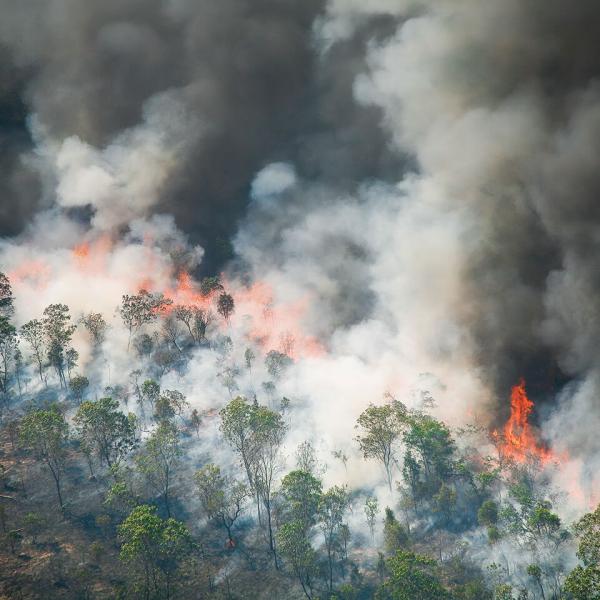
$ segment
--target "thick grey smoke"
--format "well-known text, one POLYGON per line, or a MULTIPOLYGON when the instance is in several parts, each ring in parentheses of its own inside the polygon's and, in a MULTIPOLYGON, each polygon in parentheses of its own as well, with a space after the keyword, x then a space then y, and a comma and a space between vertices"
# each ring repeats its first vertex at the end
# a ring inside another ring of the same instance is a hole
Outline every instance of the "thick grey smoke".
POLYGON ((366 42, 389 31, 389 22, 366 22, 347 42, 338 44, 327 56, 319 56, 313 45, 313 24, 324 9, 324 0, 311 0, 300 3, 289 0, 194 2, 186 0, 134 0, 85 3, 68 0, 33 1, 3 4, 0 25, 0 125, 8 152, 1 162, 3 233, 13 233, 24 225, 38 207, 52 202, 38 191, 43 184, 35 170, 23 164, 23 157, 36 141, 23 116, 32 113, 47 138, 60 143, 70 137, 100 150, 144 121, 154 96, 162 96, 166 107, 174 95, 188 121, 183 135, 192 138, 162 186, 159 198, 145 200, 158 210, 169 212, 192 237, 205 245, 208 255, 207 270, 228 257, 226 242, 244 211, 254 173, 272 160, 291 160, 312 177, 336 180, 339 185, 353 185, 362 178, 397 173, 398 158, 386 149, 386 133, 378 128, 379 110, 357 105, 352 96, 353 79, 364 66, 366 42), (203 136, 195 135, 196 122, 201 124, 203 136))

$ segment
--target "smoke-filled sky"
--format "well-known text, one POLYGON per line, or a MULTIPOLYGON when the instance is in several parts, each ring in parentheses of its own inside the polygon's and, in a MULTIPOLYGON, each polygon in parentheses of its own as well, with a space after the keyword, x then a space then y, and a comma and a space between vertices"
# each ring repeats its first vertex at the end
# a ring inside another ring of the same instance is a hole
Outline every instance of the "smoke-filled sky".
MULTIPOLYGON (((600 455, 598 444, 600 381, 600 201, 600 55, 597 51, 600 7, 595 0, 452 0, 104 0, 24 0, 0 3, 0 217, 2 269, 13 276, 20 320, 36 317, 48 302, 67 301, 75 314, 97 309, 112 317, 120 296, 151 280, 154 289, 167 288, 182 267, 199 276, 224 270, 236 290, 255 283, 272 287, 275 306, 294 307, 308 340, 316 339, 323 351, 298 360, 283 388, 306 400, 314 435, 338 444, 352 437, 352 418, 387 390, 402 397, 421 385, 437 396, 439 414, 457 423, 474 416, 490 424, 506 419, 509 387, 524 375, 538 404, 538 423, 547 439, 593 469, 600 455), (72 250, 84 241, 93 250, 83 258, 72 250)), ((114 357, 124 349, 114 341, 114 357)))

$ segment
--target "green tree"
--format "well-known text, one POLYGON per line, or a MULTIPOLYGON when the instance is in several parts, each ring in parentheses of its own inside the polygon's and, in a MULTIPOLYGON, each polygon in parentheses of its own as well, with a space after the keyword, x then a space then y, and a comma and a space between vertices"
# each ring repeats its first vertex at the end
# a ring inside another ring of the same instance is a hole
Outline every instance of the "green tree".
POLYGON ((170 490, 174 474, 180 462, 182 454, 177 428, 170 421, 162 421, 149 437, 141 452, 136 459, 136 463, 139 470, 146 478, 151 487, 158 493, 162 495, 168 516, 171 517, 170 496, 170 490))
POLYGON ((281 414, 262 406, 252 408, 252 418, 251 422, 254 452, 252 465, 254 482, 257 495, 265 511, 269 546, 274 558, 276 569, 278 566, 273 524, 273 489, 276 473, 280 465, 281 455, 281 448, 287 429, 281 414))
POLYGON ((282 480, 278 495, 280 518, 283 522, 294 522, 301 525, 305 534, 316 524, 322 493, 322 485, 320 481, 307 471, 295 470, 287 474, 282 480))
POLYGON ((126 415, 120 411, 118 401, 107 397, 94 402, 86 401, 82 403, 74 418, 77 434, 83 447, 91 454, 95 454, 99 460, 101 464, 106 464, 110 469, 119 467, 120 462, 137 446, 136 425, 137 420, 134 414, 126 415))
POLYGON ((59 379, 61 387, 67 387, 67 384, 64 371, 66 366, 66 354, 67 348, 71 341, 76 326, 70 323, 71 319, 68 306, 64 304, 51 304, 44 310, 42 322, 47 348, 47 354, 50 364, 56 369, 59 379))
POLYGON ((436 561, 426 556, 407 551, 398 551, 395 556, 387 560, 387 569, 389 573, 389 577, 379 589, 376 596, 377 600, 439 600, 450 599, 451 595, 443 586, 435 573, 436 561))
POLYGON ((172 304, 172 301, 164 298, 163 294, 154 294, 142 289, 135 295, 123 295, 121 305, 119 311, 122 319, 129 333, 128 342, 128 349, 130 348, 132 336, 136 332, 140 330, 143 326, 156 320, 160 314, 164 312, 167 307, 172 304))
POLYGON ((91 312, 81 318, 81 322, 90 335, 94 346, 96 348, 101 345, 105 338, 108 326, 102 314, 91 312))
POLYGON ((69 427, 63 416, 56 407, 52 407, 46 410, 34 410, 22 418, 20 429, 21 441, 32 450, 37 460, 45 464, 50 472, 54 481, 60 507, 64 512, 64 504, 62 495, 61 484, 66 458, 66 449, 69 433, 69 427))
POLYGON ((37 319, 33 319, 22 326, 20 332, 22 337, 30 346, 38 367, 38 371, 40 379, 43 383, 46 383, 44 376, 45 357, 47 352, 46 349, 46 342, 44 332, 44 327, 43 322, 37 319))
POLYGON ((228 322, 234 311, 235 307, 234 298, 229 294, 224 292, 219 295, 217 303, 217 309, 219 314, 228 322))
POLYGON ((285 561, 285 565, 289 567, 298 580, 307 599, 312 600, 315 598, 313 590, 313 580, 317 572, 317 565, 316 554, 309 541, 306 534, 304 523, 300 521, 293 520, 283 524, 279 529, 277 533, 277 543, 281 554, 285 561))
POLYGON ((8 317, 0 316, 0 391, 6 394, 9 390, 9 380, 11 368, 14 362, 16 352, 18 345, 17 333, 15 327, 9 322, 8 317))
POLYGON ((196 432, 198 438, 199 434, 200 428, 202 424, 202 419, 200 415, 198 410, 194 408, 191 413, 190 418, 190 423, 196 432))
POLYGON ((78 403, 80 405, 84 397, 85 391, 89 386, 89 382, 88 378, 82 375, 77 375, 72 378, 69 383, 70 388, 78 403))
POLYGON ((417 496, 430 495, 437 493, 442 484, 453 474, 455 447, 450 431, 442 422, 428 415, 414 412, 409 415, 408 421, 408 428, 404 434, 404 440, 407 450, 407 457, 416 463, 418 476, 417 481, 418 485, 417 496))
POLYGON ((339 547, 340 537, 344 523, 343 519, 349 506, 350 500, 346 487, 334 486, 322 494, 319 505, 319 524, 324 537, 325 547, 327 554, 328 580, 328 589, 331 594, 333 591, 333 574, 336 552, 339 547))
POLYGON ((387 506, 385 510, 383 533, 384 543, 384 549, 387 555, 392 555, 407 546, 409 539, 408 534, 403 526, 398 521, 395 516, 393 511, 387 506))
POLYGON ((374 541, 375 531, 375 524, 378 512, 379 512, 379 504, 377 498, 369 496, 365 499, 364 510, 367 522, 371 535, 372 541, 374 541))
POLYGON ((118 533, 121 544, 119 559, 135 568, 134 576, 141 578, 141 596, 136 596, 147 600, 172 599, 177 573, 183 560, 191 555, 195 547, 193 540, 184 523, 171 518, 161 519, 156 513, 155 507, 142 505, 135 508, 118 528, 118 533))
POLYGON ((392 488, 392 468, 396 461, 396 445, 404 428, 405 407, 396 400, 391 403, 380 406, 371 405, 358 417, 356 427, 360 432, 356 439, 365 458, 373 458, 383 463, 390 492, 392 488))
POLYGON ((219 467, 213 464, 208 464, 195 473, 195 481, 203 510, 208 519, 212 520, 224 528, 227 533, 229 546, 233 547, 234 542, 232 534, 232 528, 243 510, 243 506, 249 494, 247 486, 242 483, 222 475, 219 467))
POLYGON ((600 598, 600 504, 594 511, 586 514, 574 525, 573 530, 579 541, 577 556, 583 563, 570 572, 565 581, 565 589, 577 600, 596 600, 600 598))

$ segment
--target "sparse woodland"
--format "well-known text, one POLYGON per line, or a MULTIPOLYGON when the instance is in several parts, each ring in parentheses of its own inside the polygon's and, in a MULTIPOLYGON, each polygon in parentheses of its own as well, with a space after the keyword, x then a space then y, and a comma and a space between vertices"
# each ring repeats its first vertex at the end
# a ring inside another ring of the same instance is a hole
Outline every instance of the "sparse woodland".
POLYGON ((503 440, 492 436, 482 451, 478 442, 488 434, 475 426, 455 431, 434 416, 435 399, 425 393, 415 405, 389 394, 365 407, 345 445, 324 456, 310 438, 291 448, 288 435, 302 420, 302 400, 281 396, 279 383, 294 361, 285 351, 253 345, 236 349, 226 331, 236 301, 215 277, 202 281, 203 306, 177 305, 160 294, 143 291, 122 297, 117 316, 127 335, 129 372, 111 374, 112 385, 98 390, 98 365, 104 365, 110 318, 101 314, 73 315, 65 304, 52 304, 37 318, 16 326, 11 281, 0 276, 0 377, 1 399, 0 460, 0 598, 138 599, 196 599, 421 600, 600 599, 600 508, 574 523, 561 521, 556 507, 567 500, 550 486, 546 466, 534 456, 518 461, 501 451, 503 440), (190 357, 201 349, 216 359, 221 396, 213 408, 198 410, 180 390, 163 386, 166 373, 186 380, 190 357), (344 483, 327 484, 330 469, 346 472, 352 452, 381 473, 381 492, 344 483), (78 328, 88 337, 89 355, 84 364, 71 342, 78 328), (246 397, 240 388, 239 378, 257 375, 255 395, 246 397))

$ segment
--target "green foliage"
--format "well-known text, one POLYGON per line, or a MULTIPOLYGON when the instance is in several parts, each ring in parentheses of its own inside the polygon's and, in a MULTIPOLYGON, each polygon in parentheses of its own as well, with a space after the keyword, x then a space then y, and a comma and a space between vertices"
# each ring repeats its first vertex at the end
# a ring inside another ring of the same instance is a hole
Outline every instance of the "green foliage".
POLYGON ((278 495, 280 505, 281 519, 285 521, 293 521, 302 525, 306 533, 316 522, 322 495, 322 483, 307 471, 295 470, 287 474, 283 479, 278 495))
POLYGON ((203 510, 207 518, 215 521, 226 529, 230 545, 233 540, 232 535, 232 528, 243 510, 243 506, 249 494, 248 488, 242 483, 222 475, 219 467, 213 464, 209 464, 197 471, 194 477, 203 510))
POLYGON ((392 555, 407 546, 409 542, 409 537, 407 531, 397 520, 392 510, 387 506, 385 510, 383 535, 384 541, 384 549, 387 555, 392 555))
POLYGON ((450 599, 451 595, 443 586, 435 573, 436 561, 426 556, 407 551, 398 551, 395 556, 387 560, 387 568, 390 576, 379 589, 376 596, 377 600, 431 600, 435 598, 437 600, 450 599))
POLYGON ((78 438, 86 451, 98 458, 101 464, 106 464, 109 468, 118 467, 121 461, 136 447, 138 442, 136 434, 136 417, 132 413, 126 415, 120 411, 118 401, 107 397, 94 402, 86 401, 82 403, 74 418, 78 438))
POLYGON ((140 582, 145 597, 157 598, 170 597, 176 574, 183 560, 194 551, 195 544, 184 523, 171 518, 161 519, 156 513, 156 508, 142 505, 135 508, 118 528, 118 533, 121 544, 120 559, 134 568, 133 577, 140 582))
POLYGON ((227 321, 229 321, 229 319, 233 313, 235 308, 235 304, 233 296, 224 292, 219 295, 217 302, 217 309, 219 314, 227 321))
POLYGON ((577 553, 578 557, 584 565, 575 567, 569 574, 565 582, 565 589, 577 600, 595 600, 600 598, 600 504, 594 511, 586 514, 573 526, 573 532, 578 537, 579 543, 577 553))
POLYGON ((275 350, 270 350, 265 358, 265 364, 267 371, 274 379, 278 379, 282 374, 293 362, 290 357, 283 353, 275 350))
POLYGON ((392 468, 396 461, 395 452, 395 446, 406 424, 406 409, 401 403, 394 401, 393 403, 380 406, 371 405, 358 417, 356 427, 360 432, 356 439, 365 458, 373 458, 382 462, 386 473, 389 489, 392 490, 392 468))
POLYGON ((310 600, 314 597, 312 591, 313 579, 317 571, 317 565, 316 554, 307 538, 305 524, 301 521, 293 520, 283 524, 279 529, 277 533, 277 541, 280 554, 284 558, 286 566, 289 566, 298 579, 306 597, 310 600))
POLYGON ((66 447, 69 434, 69 427, 64 417, 55 405, 46 410, 35 410, 29 413, 22 419, 20 429, 20 436, 24 445, 32 450, 36 458, 47 466, 54 480, 60 507, 64 510, 64 505, 61 488, 61 478, 66 458, 66 447))
POLYGON ((365 500, 364 507, 364 511, 369 529, 371 534, 372 539, 374 539, 376 518, 379 511, 379 504, 377 498, 369 496, 365 500))
POLYGON ((182 454, 177 428, 170 421, 162 421, 152 433, 136 459, 136 464, 139 470, 146 478, 148 482, 155 491, 163 496, 165 507, 169 516, 171 515, 170 498, 170 488, 175 471, 180 462, 182 454))
POLYGON ((483 526, 491 526, 496 524, 498 520, 498 506, 496 502, 492 500, 487 500, 482 503, 479 509, 477 515, 478 523, 483 526))
POLYGON ((80 405, 83 400, 85 391, 89 386, 89 381, 87 377, 80 375, 78 375, 70 379, 69 386, 73 394, 77 400, 80 405))

